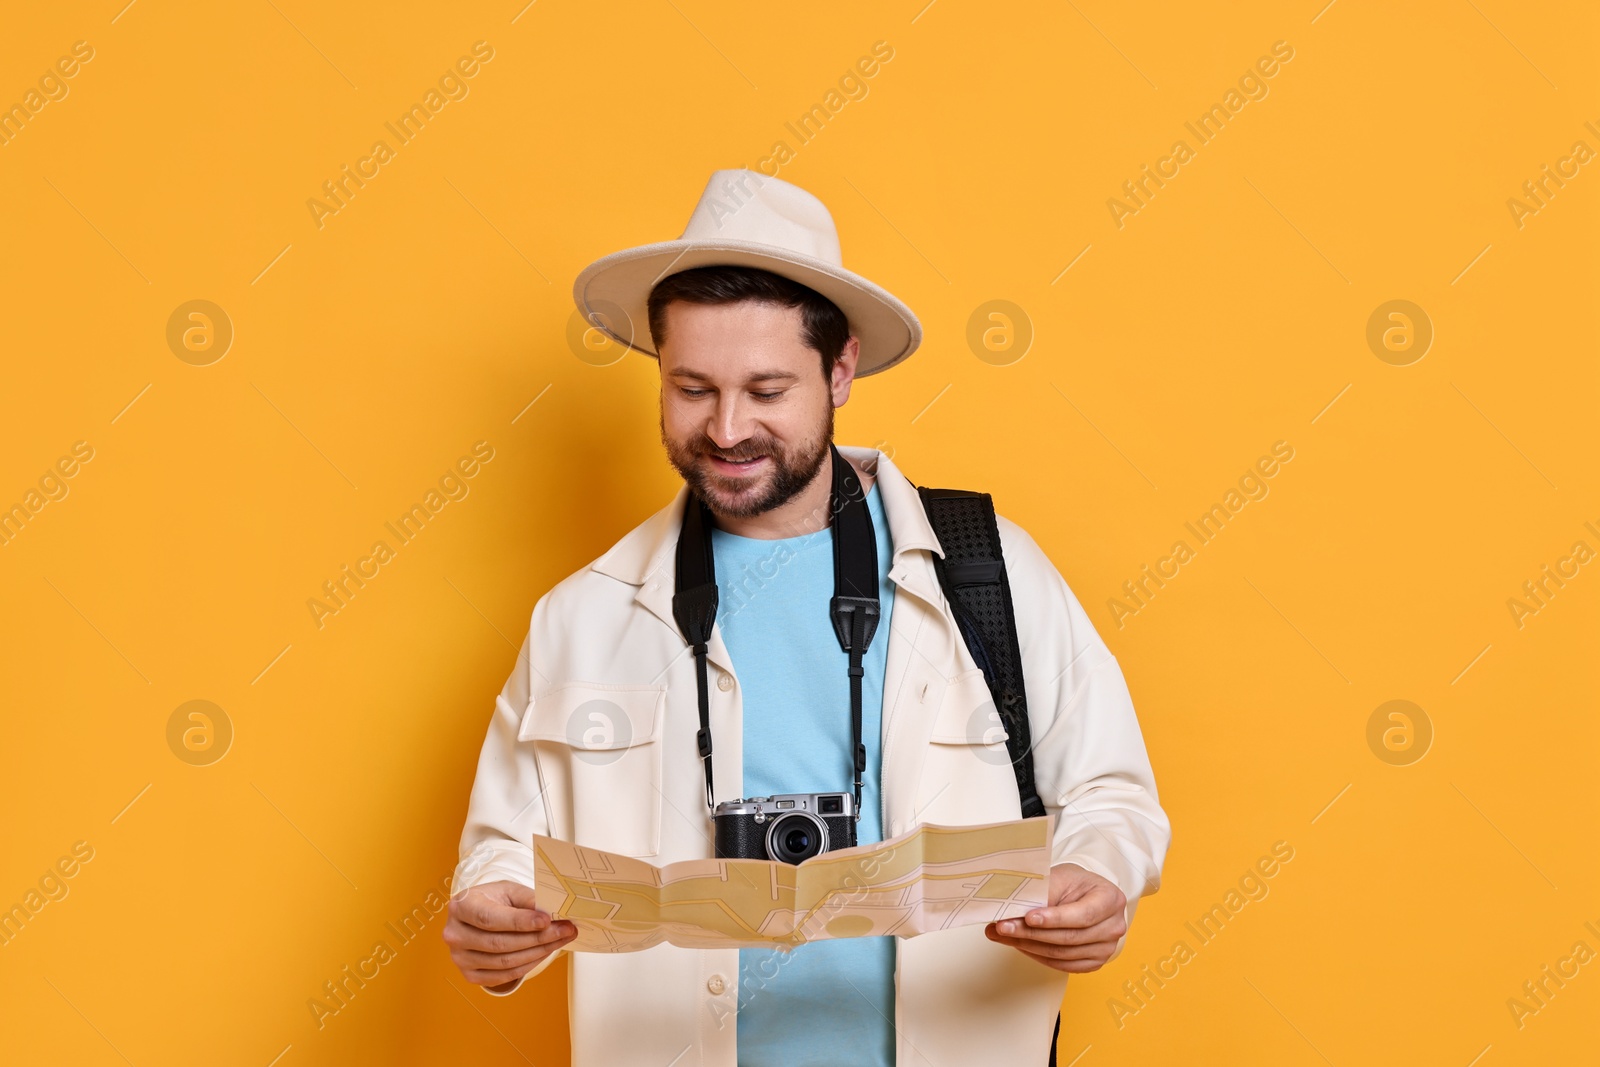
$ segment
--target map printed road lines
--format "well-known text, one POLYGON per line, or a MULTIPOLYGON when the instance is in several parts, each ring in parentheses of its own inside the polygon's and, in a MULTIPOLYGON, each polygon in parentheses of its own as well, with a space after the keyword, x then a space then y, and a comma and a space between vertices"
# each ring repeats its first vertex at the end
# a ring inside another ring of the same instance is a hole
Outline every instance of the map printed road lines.
POLYGON ((555 917, 572 920, 579 931, 571 950, 614 953, 643 950, 663 941, 689 948, 789 947, 813 941, 880 935, 905 937, 1015 917, 1046 904, 1054 816, 961 827, 921 825, 906 834, 875 844, 822 854, 796 866, 770 860, 692 859, 657 867, 648 862, 538 835, 533 838, 538 905, 555 917))

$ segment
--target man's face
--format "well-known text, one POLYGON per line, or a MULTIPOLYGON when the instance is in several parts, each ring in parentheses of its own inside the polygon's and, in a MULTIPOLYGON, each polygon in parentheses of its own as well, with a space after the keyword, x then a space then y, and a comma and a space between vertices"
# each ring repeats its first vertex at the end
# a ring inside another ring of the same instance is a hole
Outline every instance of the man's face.
POLYGON ((747 519, 783 505, 809 485, 828 457, 833 434, 833 408, 847 399, 857 345, 852 337, 830 379, 822 377, 820 353, 802 343, 800 310, 751 301, 728 305, 699 305, 679 301, 667 306, 667 341, 660 346, 662 440, 672 465, 694 492, 718 514, 747 519))

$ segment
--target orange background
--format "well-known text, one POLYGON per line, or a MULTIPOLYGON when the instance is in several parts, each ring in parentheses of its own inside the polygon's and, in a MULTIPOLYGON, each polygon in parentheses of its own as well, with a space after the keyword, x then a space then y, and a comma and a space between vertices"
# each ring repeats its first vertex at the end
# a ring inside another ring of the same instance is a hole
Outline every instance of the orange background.
POLYGON ((1552 1064, 1591 1059, 1600 1028, 1600 963, 1590 962, 1520 1020, 1506 1003, 1583 943, 1599 953, 1600 875, 1594 847, 1597 576, 1590 562, 1520 623, 1506 603, 1582 542, 1599 550, 1594 299, 1599 177, 1584 165, 1534 214, 1507 205, 1582 142, 1600 151, 1594 10, 1505 3, 1144 5, 829 4, 781 14, 730 3, 330 5, 288 0, 220 6, 111 2, 13 7, 0 34, 0 104, 20 102, 79 40, 94 52, 0 148, 5 227, 0 507, 62 489, 0 547, 4 722, 0 907, 24 904, 43 878, 56 892, 0 950, 0 1061, 99 1064, 559 1063, 566 1055, 564 964, 504 1001, 468 988, 449 963, 434 920, 321 1028, 306 1004, 449 875, 482 733, 538 596, 666 502, 677 483, 658 446, 654 363, 572 343, 571 278, 602 253, 677 235, 712 169, 760 165, 781 138, 792 150, 778 174, 823 198, 839 224, 847 265, 887 286, 923 317, 925 345, 903 368, 862 382, 838 420, 841 443, 883 446, 916 482, 985 489, 1046 548, 1090 613, 1127 674, 1175 834, 1161 893, 1144 900, 1123 956, 1068 988, 1062 1064, 1552 1064), (494 456, 338 613, 316 622, 306 605, 481 440, 494 456), (1133 616, 1107 606, 1280 440, 1294 457, 1133 616), (494 53, 409 144, 384 130, 480 40, 494 53), (1208 144, 1185 130, 1282 40, 1294 53, 1208 144), (1294 853, 1207 945, 1186 930, 1282 840, 1294 853), (808 144, 787 130, 880 40, 894 52, 808 144), (190 300, 214 302, 234 331, 226 353, 168 347, 168 319, 190 300), (1391 299, 1419 307, 1435 333, 1428 351, 1370 349, 1367 320, 1391 299), (394 156, 320 228, 306 203, 382 138, 394 156), (1106 203, 1183 138, 1195 155, 1119 227, 1106 203), (1193 957, 1138 1003, 1123 991, 1183 940, 1193 957), (995 299, 1015 305, 993 342, 969 345, 973 314, 995 299), (198 699, 221 709, 185 749, 179 707, 198 699), (46 475, 81 440, 93 455, 57 483, 46 475), (1368 720, 1393 699, 1416 705, 1405 723, 1368 720))

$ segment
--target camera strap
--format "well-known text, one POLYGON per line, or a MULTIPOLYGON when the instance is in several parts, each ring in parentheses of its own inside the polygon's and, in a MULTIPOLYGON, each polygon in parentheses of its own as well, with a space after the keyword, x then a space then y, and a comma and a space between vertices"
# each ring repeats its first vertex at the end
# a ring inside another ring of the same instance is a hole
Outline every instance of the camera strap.
MULTIPOLYGON (((830 500, 835 590, 828 607, 842 650, 847 653, 850 691, 855 815, 859 820, 866 753, 862 739, 863 657, 872 640, 880 617, 878 558, 874 526, 858 474, 831 443, 832 481, 830 500)), ((697 748, 705 768, 707 808, 715 809, 706 657, 719 602, 711 533, 715 519, 706 504, 691 491, 686 504, 676 552, 675 592, 672 603, 674 617, 696 660, 699 717, 697 748)))

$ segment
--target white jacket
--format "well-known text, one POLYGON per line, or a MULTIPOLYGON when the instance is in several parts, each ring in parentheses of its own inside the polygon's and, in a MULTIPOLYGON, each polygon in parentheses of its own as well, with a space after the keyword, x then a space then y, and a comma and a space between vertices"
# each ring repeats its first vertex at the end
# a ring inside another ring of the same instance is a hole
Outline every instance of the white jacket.
MULTIPOLYGON (((538 600, 515 668, 498 698, 478 764, 453 889, 506 878, 536 888, 530 838, 539 833, 662 863, 712 855, 702 765, 697 753, 698 704, 694 661, 673 619, 674 551, 688 492, 685 485, 672 502, 538 600), (595 751, 591 709, 607 708, 606 750, 595 751)), ((1121 669, 1058 571, 1027 532, 1001 515, 998 521, 1017 620, 1039 795, 1058 819, 1051 862, 1073 862, 1110 880, 1126 894, 1130 921, 1139 896, 1155 891, 1171 835, 1121 669)), ((839 446, 842 454, 874 473, 894 544, 890 578, 895 582, 883 695, 881 785, 885 837, 901 834, 919 823, 973 824, 1021 817, 1015 777, 994 719, 979 712, 991 696, 951 617, 931 561, 939 547, 913 484, 878 450, 839 446)), ((1067 976, 992 941, 976 926, 900 940, 895 981, 896 1062, 903 1066, 1044 1065, 1067 976)), ((636 954, 554 953, 570 956, 569 1014, 574 1067, 736 1066, 737 949, 695 950, 662 944, 636 954)), ((719 799, 742 797, 741 689, 719 627, 708 650, 714 774, 719 799)))

